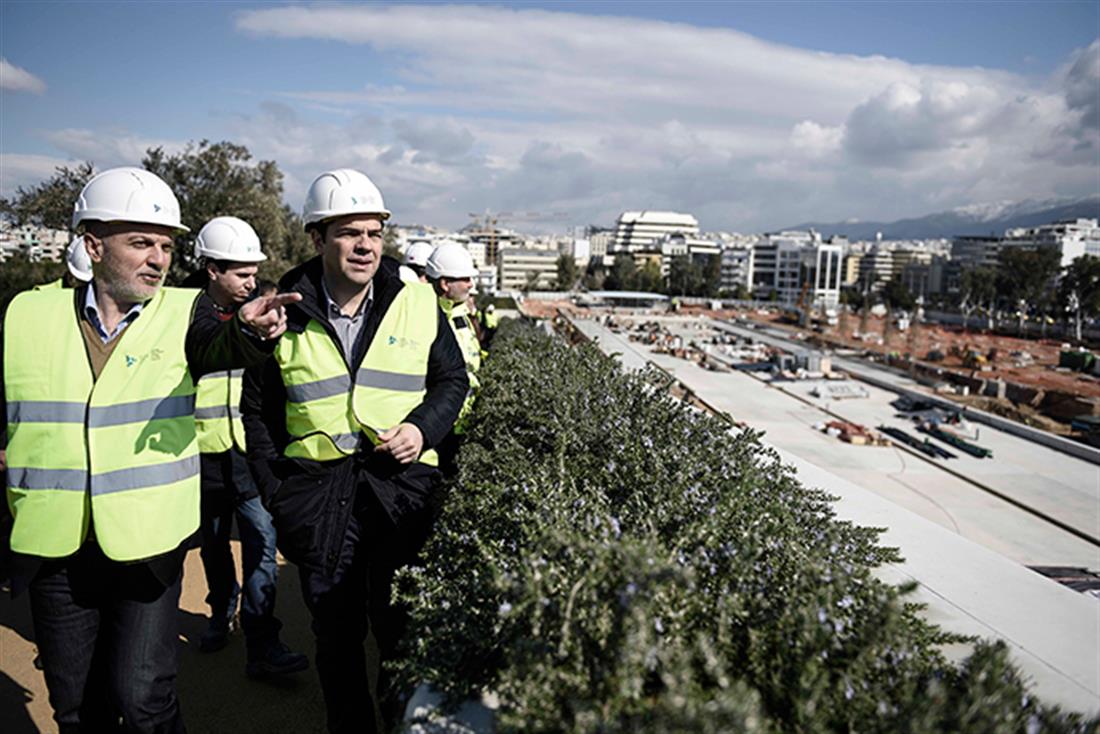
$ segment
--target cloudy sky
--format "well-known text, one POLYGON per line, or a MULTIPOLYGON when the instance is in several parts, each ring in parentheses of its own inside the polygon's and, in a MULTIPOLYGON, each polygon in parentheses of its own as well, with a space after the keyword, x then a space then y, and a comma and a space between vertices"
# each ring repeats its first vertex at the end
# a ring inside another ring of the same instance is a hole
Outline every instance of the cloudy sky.
POLYGON ((461 226, 471 211, 566 213, 544 225, 611 224, 624 209, 673 209, 694 213, 705 230, 760 231, 811 220, 893 219, 993 201, 1100 194, 1100 2, 1083 2, 584 2, 356 5, 228 2, 183 3, 25 2, 0 2, 0 196, 49 176, 55 166, 88 159, 100 167, 138 163, 145 149, 158 144, 172 151, 201 138, 245 143, 258 158, 274 159, 286 174, 287 201, 297 209, 313 176, 329 167, 359 167, 379 184, 398 222, 461 226))

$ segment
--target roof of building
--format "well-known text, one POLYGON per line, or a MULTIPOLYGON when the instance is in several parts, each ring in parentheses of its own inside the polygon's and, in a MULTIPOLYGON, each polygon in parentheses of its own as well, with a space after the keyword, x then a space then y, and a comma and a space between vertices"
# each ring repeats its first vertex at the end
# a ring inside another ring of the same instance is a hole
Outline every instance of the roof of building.
POLYGON ((528 248, 523 248, 509 247, 500 249, 500 255, 502 258, 527 257, 541 257, 555 260, 562 254, 555 250, 528 248))
POLYGON ((693 215, 669 211, 628 211, 621 214, 618 221, 619 224, 647 224, 671 226, 680 226, 692 228, 698 228, 698 221, 693 215))
POLYGON ((585 295, 596 298, 607 299, 630 300, 668 300, 668 296, 663 294, 650 292, 624 291, 588 291, 585 295))

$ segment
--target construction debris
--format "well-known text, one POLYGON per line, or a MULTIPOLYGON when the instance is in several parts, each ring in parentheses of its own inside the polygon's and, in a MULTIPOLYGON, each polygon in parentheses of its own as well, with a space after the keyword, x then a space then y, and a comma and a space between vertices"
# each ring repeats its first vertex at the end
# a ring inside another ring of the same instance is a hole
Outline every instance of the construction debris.
POLYGON ((811 391, 811 395, 818 398, 836 400, 854 398, 869 398, 869 392, 863 385, 850 381, 844 381, 840 382, 829 382, 816 385, 811 391))
POLYGON ((824 424, 819 424, 819 430, 823 430, 827 435, 838 438, 843 441, 856 445, 886 445, 887 443, 881 436, 859 424, 838 420, 834 420, 824 424))
POLYGON ((956 455, 932 443, 927 439, 920 440, 902 429, 883 425, 879 425, 878 430, 908 446, 933 458, 940 458, 949 459, 956 458, 956 455))
POLYGON ((965 440, 959 436, 946 430, 931 422, 926 422, 917 425, 918 430, 953 446, 977 458, 992 458, 994 454, 991 450, 965 440))

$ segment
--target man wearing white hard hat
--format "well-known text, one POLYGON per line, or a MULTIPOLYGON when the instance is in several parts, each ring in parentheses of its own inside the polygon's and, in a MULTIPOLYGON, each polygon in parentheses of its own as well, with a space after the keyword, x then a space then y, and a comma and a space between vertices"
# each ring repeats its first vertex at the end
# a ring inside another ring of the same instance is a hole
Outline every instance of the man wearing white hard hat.
POLYGON ((409 244, 404 253, 403 260, 399 273, 402 280, 408 282, 427 282, 427 278, 424 272, 427 260, 434 248, 429 242, 421 241, 416 241, 409 244))
MULTIPOLYGON (((453 425, 468 386, 462 356, 429 285, 401 281, 396 260, 382 256, 383 229, 390 215, 374 182, 358 171, 341 169, 324 173, 311 184, 303 218, 319 256, 285 274, 279 289, 301 295, 303 300, 288 309, 288 329, 267 365, 247 370, 242 404, 251 468, 276 524, 280 551, 299 567, 302 588, 316 639, 316 662, 324 696, 329 731, 375 731, 375 696, 369 683, 363 642, 372 628, 383 661, 393 657, 402 628, 400 615, 389 603, 394 571, 420 551, 438 504, 440 476, 435 448, 453 425)), ((389 687, 385 670, 378 675, 382 717, 389 724, 399 716, 400 703, 389 687)))
MULTIPOLYGON (((237 607, 240 600, 240 625, 246 640, 246 674, 252 677, 281 676, 308 668, 307 656, 291 651, 279 638, 281 624, 274 614, 277 581, 276 538, 271 516, 263 506, 245 461, 246 441, 240 410, 243 369, 207 373, 198 381, 195 414, 201 460, 202 495, 201 554, 208 589, 207 602, 211 609, 211 621, 199 641, 200 652, 214 652, 225 647, 237 617, 237 607), (241 544, 242 580, 237 584, 236 567, 229 541, 235 515, 241 544)), ((194 254, 201 267, 183 284, 204 289, 204 298, 220 321, 232 320, 238 310, 254 294, 259 263, 267 259, 255 230, 245 221, 236 217, 222 216, 208 221, 196 236, 194 254)))
POLYGON ((286 327, 284 307, 298 296, 276 296, 244 306, 233 321, 221 323, 204 315, 197 291, 163 287, 177 235, 186 232, 175 195, 161 179, 139 168, 117 168, 100 173, 87 183, 74 206, 73 227, 81 233, 92 264, 93 280, 74 290, 48 289, 18 294, 4 317, 0 429, 6 430, 7 499, 12 511, 13 591, 28 587, 35 634, 55 719, 61 731, 118 731, 143 732, 184 731, 174 685, 178 663, 178 605, 183 557, 199 525, 199 463, 194 414, 195 382, 208 372, 263 362, 286 327))
POLYGON ((457 469, 455 462, 459 438, 465 431, 465 422, 472 409, 479 385, 477 374, 481 361, 481 346, 467 303, 474 286, 473 280, 479 273, 468 250, 458 243, 446 239, 437 246, 427 260, 425 273, 437 296, 441 308, 445 315, 463 354, 469 386, 460 414, 453 429, 440 447, 441 468, 446 475, 453 475, 457 469))

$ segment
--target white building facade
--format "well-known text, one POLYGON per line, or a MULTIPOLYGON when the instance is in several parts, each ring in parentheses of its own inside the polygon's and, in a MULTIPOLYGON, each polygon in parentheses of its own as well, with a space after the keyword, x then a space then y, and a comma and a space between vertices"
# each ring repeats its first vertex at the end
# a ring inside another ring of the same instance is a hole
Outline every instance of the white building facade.
POLYGON ((786 231, 769 235, 754 247, 753 262, 753 289, 755 297, 765 297, 774 292, 779 302, 791 305, 797 304, 805 291, 806 304, 823 307, 835 306, 838 302, 842 278, 844 245, 841 241, 824 242, 818 233, 786 231))
POLYGON ((498 285, 500 290, 525 290, 529 288, 536 290, 548 290, 554 287, 557 277, 557 265, 558 255, 556 251, 521 248, 500 249, 499 255, 500 259, 498 285))
POLYGON ((1061 253, 1061 266, 1066 267, 1074 260, 1086 254, 1100 257, 1100 227, 1097 219, 1078 219, 1055 222, 1031 228, 1008 229, 1001 244, 1004 247, 1055 248, 1061 253))
POLYGON ((695 217, 689 214, 665 211, 629 211, 621 214, 617 224, 611 251, 630 253, 656 249, 660 240, 666 235, 681 234, 689 238, 697 238, 699 234, 699 225, 695 217))
POLYGON ((750 246, 737 246, 735 247, 728 247, 721 252, 721 271, 720 290, 732 295, 743 289, 751 292, 753 284, 754 260, 754 248, 750 246))

